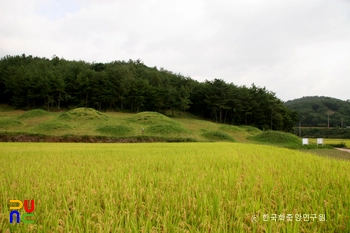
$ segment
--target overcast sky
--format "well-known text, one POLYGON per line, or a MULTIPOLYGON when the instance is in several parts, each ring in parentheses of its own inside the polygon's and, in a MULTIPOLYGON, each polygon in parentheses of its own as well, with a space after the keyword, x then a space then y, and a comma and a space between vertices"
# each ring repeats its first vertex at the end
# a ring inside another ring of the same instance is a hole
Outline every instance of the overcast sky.
POLYGON ((126 0, 0 0, 0 56, 23 54, 50 58, 54 55, 69 60, 84 60, 90 62, 108 62, 118 60, 141 59, 145 65, 152 67, 157 66, 202 81, 217 78, 239 85, 249 86, 253 83, 276 93, 277 97, 285 101, 306 96, 328 96, 345 100, 350 98, 350 0, 126 0))

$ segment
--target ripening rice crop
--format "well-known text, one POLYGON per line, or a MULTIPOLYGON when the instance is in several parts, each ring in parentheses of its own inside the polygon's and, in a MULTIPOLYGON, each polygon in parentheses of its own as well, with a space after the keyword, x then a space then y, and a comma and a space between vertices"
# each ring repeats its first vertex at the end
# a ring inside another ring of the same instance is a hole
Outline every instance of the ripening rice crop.
POLYGON ((350 162, 330 159, 296 151, 268 146, 236 143, 181 143, 127 144, 96 144, 0 143, 0 232, 169 232, 350 232, 350 162), (35 200, 34 224, 9 223, 9 199, 35 200))
MULTIPOLYGON (((350 148, 350 139, 330 139, 326 138, 325 140, 324 138, 324 144, 327 145, 332 145, 340 147, 345 147, 350 148)), ((314 140, 316 140, 315 138, 314 140)))

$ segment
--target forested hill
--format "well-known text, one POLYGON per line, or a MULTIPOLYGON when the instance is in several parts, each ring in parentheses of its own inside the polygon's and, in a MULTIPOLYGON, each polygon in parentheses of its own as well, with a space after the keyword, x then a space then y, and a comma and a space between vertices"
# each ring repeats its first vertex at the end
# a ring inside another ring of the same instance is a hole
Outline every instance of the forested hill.
POLYGON ((130 112, 151 111, 156 111, 160 112, 166 109, 190 112, 201 117, 209 118, 217 122, 240 125, 251 125, 263 129, 270 129, 290 131, 295 124, 297 116, 295 112, 288 109, 281 100, 276 97, 274 93, 265 88, 257 87, 253 83, 251 87, 240 86, 217 79, 211 81, 199 82, 183 75, 155 67, 147 67, 141 60, 115 61, 108 63, 90 63, 82 61, 70 61, 54 56, 50 59, 23 55, 7 56, 0 59, 0 104, 8 104, 21 109, 42 108, 53 111, 78 107, 90 107, 100 110, 126 111, 130 112))
POLYGON ((329 97, 320 96, 313 96, 311 97, 305 97, 285 102, 285 105, 294 110, 298 112, 300 119, 301 126, 307 126, 324 127, 328 126, 328 115, 330 127, 341 127, 350 126, 350 100, 345 101, 329 97))

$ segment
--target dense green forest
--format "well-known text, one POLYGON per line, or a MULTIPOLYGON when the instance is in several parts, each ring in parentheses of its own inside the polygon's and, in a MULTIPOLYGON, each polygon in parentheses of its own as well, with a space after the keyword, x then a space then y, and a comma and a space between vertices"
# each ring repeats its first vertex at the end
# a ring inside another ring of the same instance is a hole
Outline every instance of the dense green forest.
POLYGON ((310 97, 305 97, 289 101, 284 104, 291 109, 298 112, 299 118, 300 123, 302 127, 328 127, 328 118, 329 120, 329 127, 345 128, 346 126, 350 126, 350 100, 345 101, 333 98, 327 97, 312 96, 310 97))
POLYGON ((299 129, 299 127, 295 127, 293 133, 298 136, 309 138, 326 138, 345 139, 350 139, 350 129, 346 128, 334 128, 322 127, 324 128, 316 127, 303 127, 299 129))
POLYGON ((220 79, 215 79, 211 81, 199 82, 188 77, 157 67, 147 67, 141 60, 115 61, 108 63, 90 63, 82 61, 70 61, 54 56, 50 59, 23 55, 7 56, 0 59, 0 103, 14 106, 21 109, 43 108, 50 111, 80 107, 91 107, 101 111, 126 111, 130 112, 175 110, 180 111, 187 111, 199 116, 211 119, 216 122, 239 125, 250 125, 263 129, 269 129, 291 131, 297 120, 297 113, 287 108, 281 100, 276 97, 274 93, 264 88, 258 87, 253 84, 249 87, 236 85, 232 83, 227 83, 220 79))

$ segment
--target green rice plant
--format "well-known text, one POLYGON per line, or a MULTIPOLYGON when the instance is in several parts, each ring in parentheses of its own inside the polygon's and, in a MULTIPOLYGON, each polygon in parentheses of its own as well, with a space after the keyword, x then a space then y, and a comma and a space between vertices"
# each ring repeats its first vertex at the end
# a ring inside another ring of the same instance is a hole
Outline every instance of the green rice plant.
POLYGON ((143 144, 27 143, 0 143, 0 163, 6 166, 0 166, 0 232, 317 232, 350 232, 350 178, 348 174, 350 162, 325 158, 293 150, 262 145, 235 143, 162 143, 143 144), (28 200, 35 199, 34 224, 9 223, 9 199, 28 200), (299 215, 303 216, 297 221, 299 215))
POLYGON ((125 135, 133 131, 133 128, 131 127, 126 126, 122 125, 107 125, 97 128, 97 131, 103 133, 103 134, 112 135, 125 135))
POLYGON ((234 141, 234 137, 233 139, 231 136, 224 132, 218 131, 208 131, 204 133, 203 132, 202 136, 212 141, 234 141))

